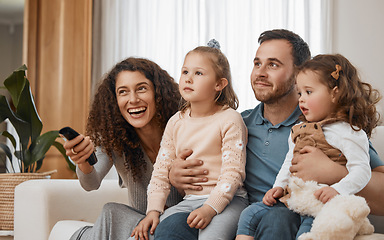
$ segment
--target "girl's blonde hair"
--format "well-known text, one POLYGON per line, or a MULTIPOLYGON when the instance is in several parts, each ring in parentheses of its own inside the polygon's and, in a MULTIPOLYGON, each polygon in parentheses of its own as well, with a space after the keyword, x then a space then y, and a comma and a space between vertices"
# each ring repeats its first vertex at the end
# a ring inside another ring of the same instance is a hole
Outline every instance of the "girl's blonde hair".
MULTIPOLYGON (((239 102, 232 85, 230 66, 226 56, 220 51, 222 50, 212 47, 204 46, 200 46, 190 51, 186 54, 185 58, 191 53, 196 53, 203 54, 210 59, 214 70, 216 74, 217 80, 225 77, 228 81, 228 85, 216 96, 215 100, 217 104, 222 106, 227 105, 232 108, 236 110, 238 108, 239 102)), ((180 111, 184 112, 188 108, 190 107, 190 103, 183 100, 180 111)))
POLYGON ((313 71, 319 75, 322 82, 331 89, 338 87, 337 102, 337 109, 333 117, 349 123, 353 129, 357 131, 363 129, 370 138, 370 136, 372 131, 378 124, 380 117, 379 113, 377 112, 375 104, 377 104, 381 98, 380 93, 369 84, 361 81, 357 69, 343 56, 339 54, 333 55, 318 55, 304 63, 299 69, 298 72, 304 72, 308 70, 313 71))

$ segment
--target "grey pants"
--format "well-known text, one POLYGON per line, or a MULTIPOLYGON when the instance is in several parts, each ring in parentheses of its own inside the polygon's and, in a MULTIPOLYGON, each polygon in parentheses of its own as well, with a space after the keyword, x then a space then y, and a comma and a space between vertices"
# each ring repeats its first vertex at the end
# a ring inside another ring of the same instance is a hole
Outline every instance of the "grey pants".
MULTIPOLYGON (((146 215, 126 205, 117 203, 107 203, 103 208, 101 215, 98 218, 93 227, 89 226, 84 227, 76 231, 70 240, 120 240, 135 239, 129 237, 136 226, 146 215)), ((234 239, 236 235, 237 225, 240 215, 243 209, 248 206, 248 202, 245 198, 235 196, 229 205, 225 209, 223 212, 213 218, 210 224, 204 229, 199 231, 199 239, 225 239, 223 240, 234 239)), ((191 200, 187 199, 172 207, 167 209, 160 218, 160 221, 173 214, 179 212, 190 212, 202 206, 207 199, 191 200)), ((148 234, 151 240, 155 239, 153 235, 148 234)))
MULTIPOLYGON (((199 230, 199 240, 213 240, 211 239, 220 240, 218 239, 227 240, 236 238, 237 224, 242 210, 248 206, 248 200, 241 197, 235 196, 228 206, 224 210, 223 212, 215 216, 210 223, 205 229, 199 230)), ((182 212, 191 212, 196 209, 202 206, 206 200, 205 197, 204 199, 192 200, 187 199, 172 207, 168 208, 160 218, 160 221, 175 213, 182 212)))
MULTIPOLYGON (((86 240, 128 240, 133 230, 136 226, 145 216, 145 214, 126 205, 117 203, 108 203, 104 205, 101 215, 98 218, 93 227, 89 226, 84 227, 76 231, 69 240, 79 240, 77 239, 86 240)), ((150 234, 150 240, 155 238, 150 234)))

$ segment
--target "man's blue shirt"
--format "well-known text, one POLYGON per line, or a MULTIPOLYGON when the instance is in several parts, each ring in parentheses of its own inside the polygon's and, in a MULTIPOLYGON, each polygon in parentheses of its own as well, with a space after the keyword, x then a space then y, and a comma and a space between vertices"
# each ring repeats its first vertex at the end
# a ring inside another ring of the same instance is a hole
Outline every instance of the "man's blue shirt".
MULTIPOLYGON (((298 122, 298 118, 301 114, 299 107, 296 107, 292 114, 284 121, 276 125, 272 125, 268 120, 263 117, 263 112, 264 104, 262 102, 253 109, 242 112, 243 119, 248 129, 247 157, 245 186, 248 192, 250 203, 261 201, 264 195, 272 186, 288 151, 288 138, 290 133, 291 127, 298 122)), ((384 164, 370 144, 371 169, 384 164)))

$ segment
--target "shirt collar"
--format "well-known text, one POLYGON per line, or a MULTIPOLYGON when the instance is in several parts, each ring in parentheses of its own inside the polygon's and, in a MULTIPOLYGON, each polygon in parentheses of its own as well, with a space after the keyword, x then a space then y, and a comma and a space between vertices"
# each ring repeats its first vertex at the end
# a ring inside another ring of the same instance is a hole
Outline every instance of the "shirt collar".
POLYGON ((257 108, 256 111, 256 113, 255 124, 260 125, 264 123, 264 122, 268 122, 268 120, 264 118, 263 113, 264 107, 264 103, 260 103, 257 108))
MULTIPOLYGON (((291 126, 295 124, 298 120, 298 118, 301 114, 301 111, 298 104, 297 106, 290 116, 287 119, 280 123, 276 125, 275 126, 275 127, 284 126, 291 126)), ((255 123, 259 125, 263 124, 264 122, 269 123, 269 122, 265 117, 264 119, 263 113, 264 107, 264 103, 260 103, 258 108, 256 110, 256 118, 255 123)))

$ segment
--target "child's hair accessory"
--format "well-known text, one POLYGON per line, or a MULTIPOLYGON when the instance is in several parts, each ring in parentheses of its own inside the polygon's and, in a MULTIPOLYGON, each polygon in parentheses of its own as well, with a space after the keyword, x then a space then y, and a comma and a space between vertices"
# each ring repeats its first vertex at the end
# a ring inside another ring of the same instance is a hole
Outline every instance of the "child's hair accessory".
POLYGON ((339 78, 339 73, 342 69, 340 65, 336 64, 336 70, 331 73, 332 77, 336 80, 340 79, 339 78))
POLYGON ((214 39, 211 39, 207 44, 208 48, 209 47, 215 48, 220 50, 220 45, 218 41, 214 39))

